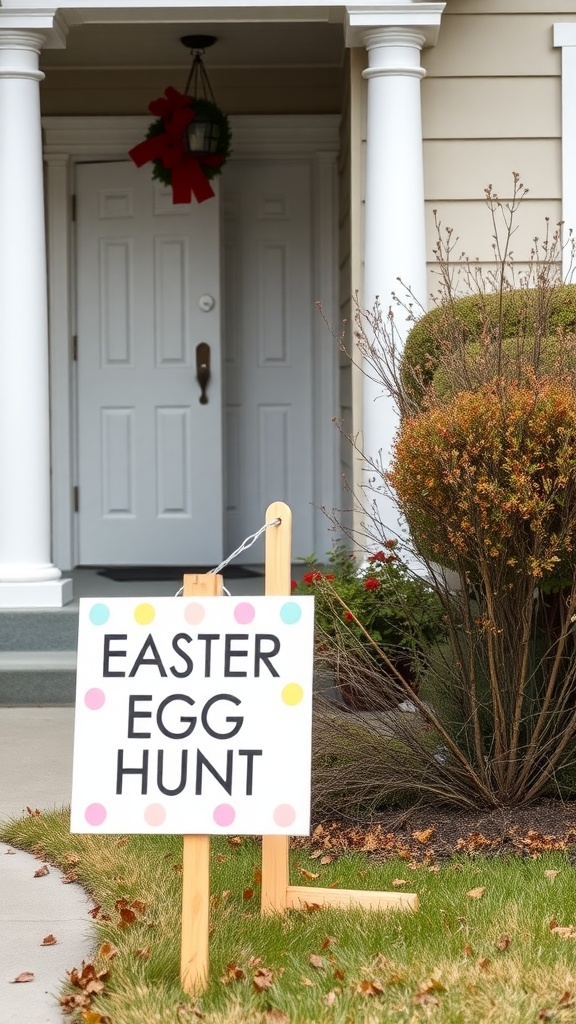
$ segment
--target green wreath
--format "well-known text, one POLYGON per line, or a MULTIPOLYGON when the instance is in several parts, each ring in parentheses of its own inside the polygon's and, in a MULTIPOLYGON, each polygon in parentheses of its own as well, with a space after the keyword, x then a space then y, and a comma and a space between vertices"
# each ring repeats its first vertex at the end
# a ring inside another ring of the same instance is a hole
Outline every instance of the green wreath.
MULTIPOLYGON (((218 145, 214 153, 223 157, 222 163, 216 167, 205 165, 200 161, 204 175, 209 180, 220 174, 224 165, 231 153, 231 131, 228 116, 210 100, 190 98, 189 106, 200 116, 204 116, 218 126, 219 130, 218 145)), ((163 161, 159 158, 153 161, 152 177, 167 186, 171 185, 172 174, 170 168, 165 167, 163 161)), ((149 126, 146 138, 151 138, 163 134, 165 130, 164 118, 159 118, 149 126)))

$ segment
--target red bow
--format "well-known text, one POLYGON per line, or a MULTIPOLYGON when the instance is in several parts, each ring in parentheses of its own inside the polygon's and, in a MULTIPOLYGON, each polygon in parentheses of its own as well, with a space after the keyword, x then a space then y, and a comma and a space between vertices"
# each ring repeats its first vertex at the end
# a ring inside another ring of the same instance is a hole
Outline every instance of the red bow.
POLYGON ((185 148, 185 131, 196 115, 190 105, 190 97, 184 95, 169 86, 165 91, 165 96, 150 103, 149 108, 151 113, 162 119, 165 132, 147 139, 129 151, 129 155, 138 168, 148 162, 160 159, 165 168, 171 171, 171 180, 174 205, 190 203, 194 194, 199 203, 214 196, 214 192, 203 170, 203 166, 217 168, 224 162, 224 156, 216 154, 203 155, 200 160, 185 148))

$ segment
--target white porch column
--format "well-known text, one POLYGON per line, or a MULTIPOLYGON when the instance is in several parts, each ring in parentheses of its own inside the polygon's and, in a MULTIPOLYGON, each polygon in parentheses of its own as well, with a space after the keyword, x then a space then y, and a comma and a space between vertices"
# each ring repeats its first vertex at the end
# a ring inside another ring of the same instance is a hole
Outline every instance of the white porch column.
MULTIPOLYGON (((392 301, 392 292, 405 301, 407 288, 413 294, 415 311, 427 308, 426 247, 424 208, 424 182, 420 83, 426 72, 421 66, 421 50, 436 42, 444 3, 409 3, 348 7, 348 45, 365 45, 368 64, 362 75, 367 81, 366 171, 365 176, 363 307, 371 311, 377 298, 384 318, 392 307, 395 326, 400 342, 407 329, 406 313, 392 301)), ((379 383, 371 379, 368 371, 363 378, 363 450, 369 458, 381 458, 384 467, 388 464, 391 447, 398 423, 394 405, 379 383)), ((383 494, 376 499, 375 509, 388 533, 395 536, 399 530, 398 515, 392 500, 383 494)), ((373 476, 371 470, 365 467, 364 486, 373 476)), ((367 492, 366 498, 372 502, 376 496, 367 492)))
POLYGON ((60 570, 51 563, 49 407, 47 304, 42 151, 39 88, 43 75, 38 66, 43 37, 39 32, 0 28, 0 478, 0 607, 42 607, 62 605, 72 598, 71 580, 62 581, 60 570))

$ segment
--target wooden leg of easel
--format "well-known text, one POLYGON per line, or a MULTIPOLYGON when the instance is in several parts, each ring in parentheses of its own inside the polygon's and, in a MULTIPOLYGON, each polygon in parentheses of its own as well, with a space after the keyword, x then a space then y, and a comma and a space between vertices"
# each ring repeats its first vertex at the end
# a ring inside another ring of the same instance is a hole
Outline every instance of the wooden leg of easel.
MULTIPOLYGON (((180 975, 182 988, 189 994, 201 992, 207 986, 209 971, 209 919, 210 897, 210 837, 206 835, 184 835, 183 839, 181 952, 180 975)), ((222 594, 222 576, 206 575, 184 575, 183 592, 185 597, 196 596, 201 597, 218 596, 222 594)))
MULTIPOLYGON (((289 595, 291 591, 291 537, 292 517, 290 508, 284 502, 273 502, 266 511, 265 521, 270 522, 280 518, 280 524, 267 530, 265 536, 265 596, 289 595)), ((262 913, 280 913, 285 911, 287 904, 287 892, 289 884, 289 837, 280 835, 262 837, 262 880, 261 909, 262 913)))
POLYGON ((189 994, 203 991, 207 985, 209 970, 209 926, 210 886, 210 837, 206 835, 183 835, 183 872, 181 951, 181 964, 180 973, 182 989, 189 994))
POLYGON ((287 895, 289 884, 289 837, 282 835, 269 835, 262 837, 262 877, 261 910, 262 914, 283 913, 287 907, 287 895))

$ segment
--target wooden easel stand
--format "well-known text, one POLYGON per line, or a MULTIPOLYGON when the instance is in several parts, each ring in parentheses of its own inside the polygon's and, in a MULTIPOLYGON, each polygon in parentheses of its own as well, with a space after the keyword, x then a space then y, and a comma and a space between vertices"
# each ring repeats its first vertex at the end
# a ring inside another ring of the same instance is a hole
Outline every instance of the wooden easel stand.
MULTIPOLYGON (((290 886, 289 881, 289 837, 284 835, 262 836, 262 879, 261 910, 263 914, 282 913, 291 908, 301 909, 305 904, 339 907, 359 906, 368 909, 418 909, 418 896, 413 893, 381 892, 365 890, 348 890, 303 886, 290 886)), ((207 987, 209 969, 210 837, 205 835, 184 835, 183 840, 183 880, 181 958, 181 985, 187 993, 199 993, 207 987)), ((273 502, 266 511, 265 523, 281 520, 278 525, 265 531, 265 596, 289 596, 291 592, 291 545, 292 517, 290 508, 284 502, 273 502)), ((222 576, 208 575, 184 575, 183 596, 220 596, 223 591, 222 576)))

